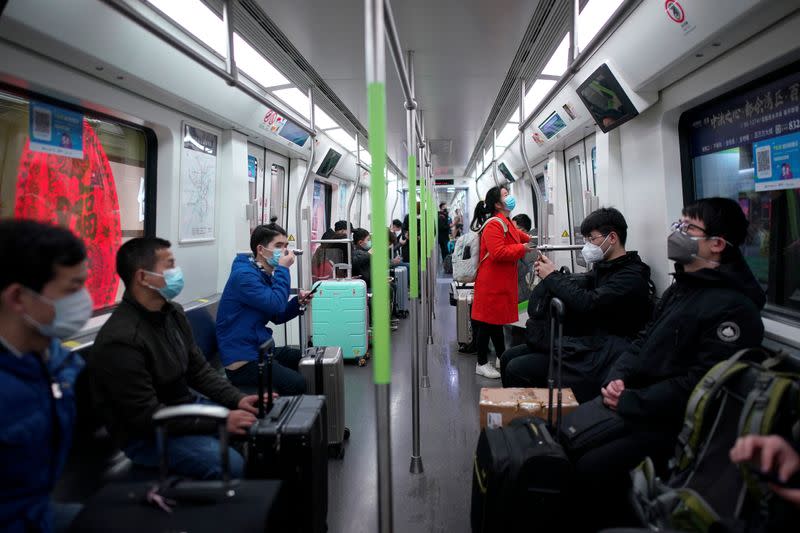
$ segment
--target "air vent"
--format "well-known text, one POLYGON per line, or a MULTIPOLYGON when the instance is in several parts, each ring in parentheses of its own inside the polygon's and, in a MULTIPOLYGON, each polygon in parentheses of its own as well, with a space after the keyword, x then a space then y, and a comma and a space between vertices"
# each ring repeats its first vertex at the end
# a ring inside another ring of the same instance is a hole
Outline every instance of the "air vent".
POLYGON ((438 156, 446 155, 450 155, 452 153, 452 149, 453 139, 432 139, 428 141, 431 153, 438 156))

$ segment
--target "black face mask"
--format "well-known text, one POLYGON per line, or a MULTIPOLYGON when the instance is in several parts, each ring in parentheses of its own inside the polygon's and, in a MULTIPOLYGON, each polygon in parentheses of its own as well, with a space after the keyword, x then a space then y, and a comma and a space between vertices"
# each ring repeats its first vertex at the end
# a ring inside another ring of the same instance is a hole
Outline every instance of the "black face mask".
POLYGON ((668 258, 679 264, 684 265, 692 263, 698 255, 699 251, 699 244, 698 240, 680 231, 676 230, 669 235, 667 242, 668 246, 668 258))

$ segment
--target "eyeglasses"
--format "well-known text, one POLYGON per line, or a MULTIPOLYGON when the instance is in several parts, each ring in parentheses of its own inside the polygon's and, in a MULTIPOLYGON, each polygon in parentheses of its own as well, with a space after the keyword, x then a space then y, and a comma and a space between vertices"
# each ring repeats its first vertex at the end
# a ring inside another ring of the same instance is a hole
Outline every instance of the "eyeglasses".
POLYGON ((678 230, 682 233, 687 234, 689 229, 693 229, 702 233, 705 235, 709 235, 705 229, 694 224, 683 221, 677 221, 671 224, 672 231, 678 230))
POLYGON ((585 240, 590 242, 594 244, 594 242, 600 239, 605 239, 607 238, 609 234, 603 235, 604 234, 600 234, 596 235, 590 235, 587 237, 585 237, 585 240))

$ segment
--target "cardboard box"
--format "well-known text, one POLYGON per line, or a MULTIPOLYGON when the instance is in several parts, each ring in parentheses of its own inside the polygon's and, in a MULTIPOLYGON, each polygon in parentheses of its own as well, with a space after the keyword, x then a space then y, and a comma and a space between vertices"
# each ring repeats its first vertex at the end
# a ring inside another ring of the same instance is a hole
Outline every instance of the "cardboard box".
MULTIPOLYGON (((481 428, 494 428, 507 425, 511 420, 535 416, 546 419, 548 410, 548 389, 544 388, 482 388, 480 395, 479 412, 481 428)), ((571 389, 565 388, 562 392, 562 414, 567 414, 576 408, 578 404, 571 389)), ((557 391, 554 391, 554 405, 557 401, 557 391)))

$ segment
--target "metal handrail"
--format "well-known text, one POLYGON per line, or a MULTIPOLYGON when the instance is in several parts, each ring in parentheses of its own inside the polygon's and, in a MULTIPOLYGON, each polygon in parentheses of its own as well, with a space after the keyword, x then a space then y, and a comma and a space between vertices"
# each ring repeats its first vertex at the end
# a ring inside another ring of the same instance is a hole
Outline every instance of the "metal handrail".
MULTIPOLYGON (((390 49, 397 71, 401 86, 406 102, 407 109, 417 110, 417 103, 414 98, 412 89, 413 81, 410 76, 403 58, 403 54, 390 2, 389 0, 384 0, 384 22, 386 39, 390 49)), ((423 139, 420 122, 418 119, 415 123, 415 130, 418 139, 423 139)))

